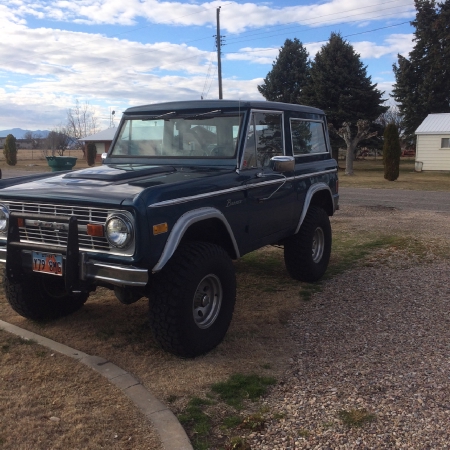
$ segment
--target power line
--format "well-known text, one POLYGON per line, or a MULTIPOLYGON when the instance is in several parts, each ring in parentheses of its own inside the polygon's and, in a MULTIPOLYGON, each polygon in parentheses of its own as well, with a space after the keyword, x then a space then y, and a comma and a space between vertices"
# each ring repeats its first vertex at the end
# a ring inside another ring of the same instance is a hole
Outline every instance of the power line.
MULTIPOLYGON (((267 31, 255 33, 251 32, 247 32, 241 33, 241 37, 254 36, 264 34, 266 34, 268 29, 279 27, 281 27, 281 30, 293 28, 296 28, 301 25, 306 26, 313 25, 317 23, 321 23, 324 17, 337 16, 344 13, 356 11, 364 9, 372 8, 376 8, 382 5, 387 4, 392 4, 397 0, 374 4, 359 8, 355 8, 328 14, 321 15, 319 20, 311 19, 313 21, 306 21, 300 25, 297 21, 289 22, 284 24, 269 26, 264 29, 267 31), (289 27, 283 28, 287 25, 290 25, 293 24, 298 24, 293 27, 289 27)), ((384 11, 390 9, 399 8, 404 6, 408 6, 412 3, 410 2, 388 8, 382 9, 378 9, 374 12, 384 11)), ((357 15, 361 15, 366 13, 360 13, 352 15, 338 18, 340 19, 344 19, 348 17, 353 17, 357 15)), ((325 26, 335 25, 335 23, 328 22, 325 26)), ((373 20, 373 17, 363 19, 366 20, 373 20)), ((229 40, 232 41, 233 37, 229 40)), ((314 28, 319 29, 320 27, 314 28)))
MULTIPOLYGON (((323 25, 323 26, 305 30, 301 30, 301 32, 309 32, 321 29, 344 24, 357 22, 361 22, 361 18, 356 20, 336 23, 331 23, 323 25)), ((246 39, 234 41, 231 39, 227 42, 231 42, 233 44, 237 44, 243 42, 248 42, 260 39, 261 38, 255 38, 251 39, 246 39)), ((388 14, 383 14, 366 20, 374 20, 381 17, 387 17, 399 14, 399 11, 388 14)), ((269 37, 274 37, 282 35, 285 35, 284 31, 283 33, 272 34, 267 36, 266 33, 258 33, 258 35, 265 34, 267 39, 269 37)), ((298 28, 296 27, 288 27, 286 29, 298 28)), ((407 12, 406 10, 401 12, 407 12)), ((409 23, 409 21, 403 23, 409 23)), ((393 9, 391 8, 385 8, 388 9, 393 9)), ((352 16, 346 16, 349 17, 354 17, 352 16)), ((309 25, 311 24, 306 24, 309 25)))
MULTIPOLYGON (((376 28, 377 29, 368 30, 361 32, 350 34, 341 37, 345 38, 358 35, 369 33, 377 31, 384 29, 391 28, 405 24, 409 23, 409 21, 408 21, 388 26, 376 28)), ((248 53, 251 53, 267 51, 272 51, 276 49, 274 48, 267 48, 269 49, 248 50, 249 51, 235 52, 223 52, 226 54, 237 54, 244 55, 248 53)), ((324 42, 328 42, 328 38, 327 40, 325 40, 310 42, 307 44, 316 44, 324 42)))
MULTIPOLYGON (((179 44, 171 44, 157 49, 151 48, 153 49, 144 50, 136 53, 132 53, 129 57, 139 56, 144 54, 155 53, 179 44)), ((376 7, 387 3, 391 4, 393 2, 384 2, 365 7, 346 10, 321 16, 322 17, 337 16, 340 14, 353 11, 357 11, 362 9, 366 9, 370 7, 376 7)), ((111 37, 103 36, 93 40, 109 39, 138 30, 150 27, 151 25, 140 27, 136 29, 123 32, 111 37)), ((211 35, 183 42, 185 44, 189 44, 200 41, 210 39, 211 35)), ((236 38, 232 38, 227 41, 233 43, 248 42, 256 39, 244 39, 236 38)), ((83 43, 78 43, 64 48, 66 49, 78 47, 86 44, 83 43)), ((263 34, 267 34, 267 31, 255 33, 247 34, 247 36, 257 36, 263 34)), ((372 17, 366 18, 364 19, 369 21, 381 17, 386 17, 386 15, 372 17)), ((340 23, 334 23, 320 27, 316 27, 315 30, 333 25, 339 25, 340 23)), ((307 26, 322 22, 321 20, 317 20, 314 22, 309 22, 305 24, 307 26)), ((201 13, 197 12, 175 18, 181 18, 201 13)), ((376 11, 381 11, 407 5, 397 5, 399 6, 378 10, 376 11)), ((266 30, 272 28, 279 27, 282 25, 275 25, 271 27, 266 27, 266 30)), ((286 29, 297 28, 295 25, 294 27, 280 28, 279 31, 286 29)), ((280 35, 282 33, 274 35, 266 36, 267 37, 272 37, 280 35)), ((203 8, 206 10, 213 9, 211 8, 203 8)), ((228 5, 233 2, 229 2, 224 5, 228 5)), ((345 16, 343 18, 356 16, 345 16)), ((297 22, 291 22, 287 24, 292 24, 297 22)), ((45 52, 44 55, 48 55, 48 52, 45 52)), ((356 22, 360 22, 359 18, 356 22)), ((158 23, 164 23, 163 21, 158 23)), ((21 61, 20 59, 15 61, 21 61)), ((98 65, 96 63, 92 65, 98 65)), ((360 13, 360 15, 365 13, 360 13)))

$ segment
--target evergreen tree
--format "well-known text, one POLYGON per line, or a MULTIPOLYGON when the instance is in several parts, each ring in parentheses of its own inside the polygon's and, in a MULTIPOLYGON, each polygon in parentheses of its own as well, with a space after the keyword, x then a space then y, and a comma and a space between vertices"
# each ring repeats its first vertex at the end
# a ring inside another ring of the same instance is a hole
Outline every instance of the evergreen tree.
POLYGON ((94 166, 96 158, 97 150, 95 143, 91 142, 89 142, 86 146, 86 158, 88 166, 94 166))
POLYGON ((306 82, 309 68, 308 53, 299 40, 295 38, 294 40, 287 39, 281 48, 277 58, 272 65, 272 69, 267 75, 262 85, 258 86, 259 92, 264 96, 266 100, 298 104, 302 89, 306 82))
POLYGON ((384 168, 384 178, 390 181, 394 181, 398 178, 399 174, 399 166, 401 153, 401 149, 399 136, 397 126, 392 123, 387 125, 384 132, 383 158, 384 168))
POLYGON ((412 145, 415 137, 414 132, 429 113, 437 113, 450 112, 450 70, 449 66, 450 56, 450 0, 438 4, 433 0, 414 0, 417 9, 416 18, 411 24, 415 27, 414 38, 415 44, 413 49, 409 54, 409 59, 398 54, 398 63, 393 65, 396 82, 393 91, 393 96, 399 105, 400 113, 404 117, 405 133, 408 143, 412 145))
POLYGON ((17 152, 16 139, 12 134, 8 134, 6 138, 3 151, 6 161, 7 164, 11 166, 15 166, 17 163, 17 152))
POLYGON ((337 158, 337 150, 343 143, 344 138, 347 149, 346 156, 346 174, 353 175, 353 162, 356 150, 359 142, 374 136, 373 123, 388 108, 382 105, 385 101, 382 97, 383 93, 376 89, 377 84, 372 84, 371 79, 361 61, 359 56, 350 44, 343 39, 340 34, 332 33, 329 41, 316 55, 315 60, 311 63, 310 76, 301 96, 301 102, 324 110, 331 125, 331 136, 334 157, 337 158))

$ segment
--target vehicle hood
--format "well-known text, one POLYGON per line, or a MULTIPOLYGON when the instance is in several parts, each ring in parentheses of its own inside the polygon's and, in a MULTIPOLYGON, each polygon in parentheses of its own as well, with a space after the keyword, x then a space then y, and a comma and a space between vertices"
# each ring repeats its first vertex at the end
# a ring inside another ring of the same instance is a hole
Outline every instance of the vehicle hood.
POLYGON ((182 183, 197 178, 202 178, 211 174, 211 169, 203 168, 185 168, 166 165, 142 165, 125 164, 121 165, 106 165, 80 170, 61 173, 49 173, 48 176, 43 175, 5 180, 0 181, 0 198, 13 200, 14 199, 32 201, 54 201, 58 202, 65 201, 88 204, 96 203, 111 204, 132 203, 144 190, 164 188, 164 186, 182 183))

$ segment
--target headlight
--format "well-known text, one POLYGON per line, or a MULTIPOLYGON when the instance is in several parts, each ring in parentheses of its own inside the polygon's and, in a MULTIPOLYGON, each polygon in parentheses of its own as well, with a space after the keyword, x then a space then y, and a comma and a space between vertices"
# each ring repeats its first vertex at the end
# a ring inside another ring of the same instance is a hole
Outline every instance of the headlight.
POLYGON ((106 222, 105 230, 106 237, 111 246, 118 248, 126 248, 131 242, 133 238, 133 227, 131 222, 127 216, 119 214, 114 214, 109 216, 106 222))
POLYGON ((8 208, 4 205, 0 204, 0 233, 6 233, 8 228, 9 222, 9 212, 8 208))

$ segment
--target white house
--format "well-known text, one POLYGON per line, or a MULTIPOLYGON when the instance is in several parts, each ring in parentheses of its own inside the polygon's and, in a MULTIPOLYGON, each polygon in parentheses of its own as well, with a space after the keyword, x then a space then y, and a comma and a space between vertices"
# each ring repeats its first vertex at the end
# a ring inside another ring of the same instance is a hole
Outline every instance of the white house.
POLYGON ((416 143, 416 169, 421 170, 446 170, 450 171, 450 113, 442 113, 438 114, 429 114, 415 132, 417 138, 416 143))

